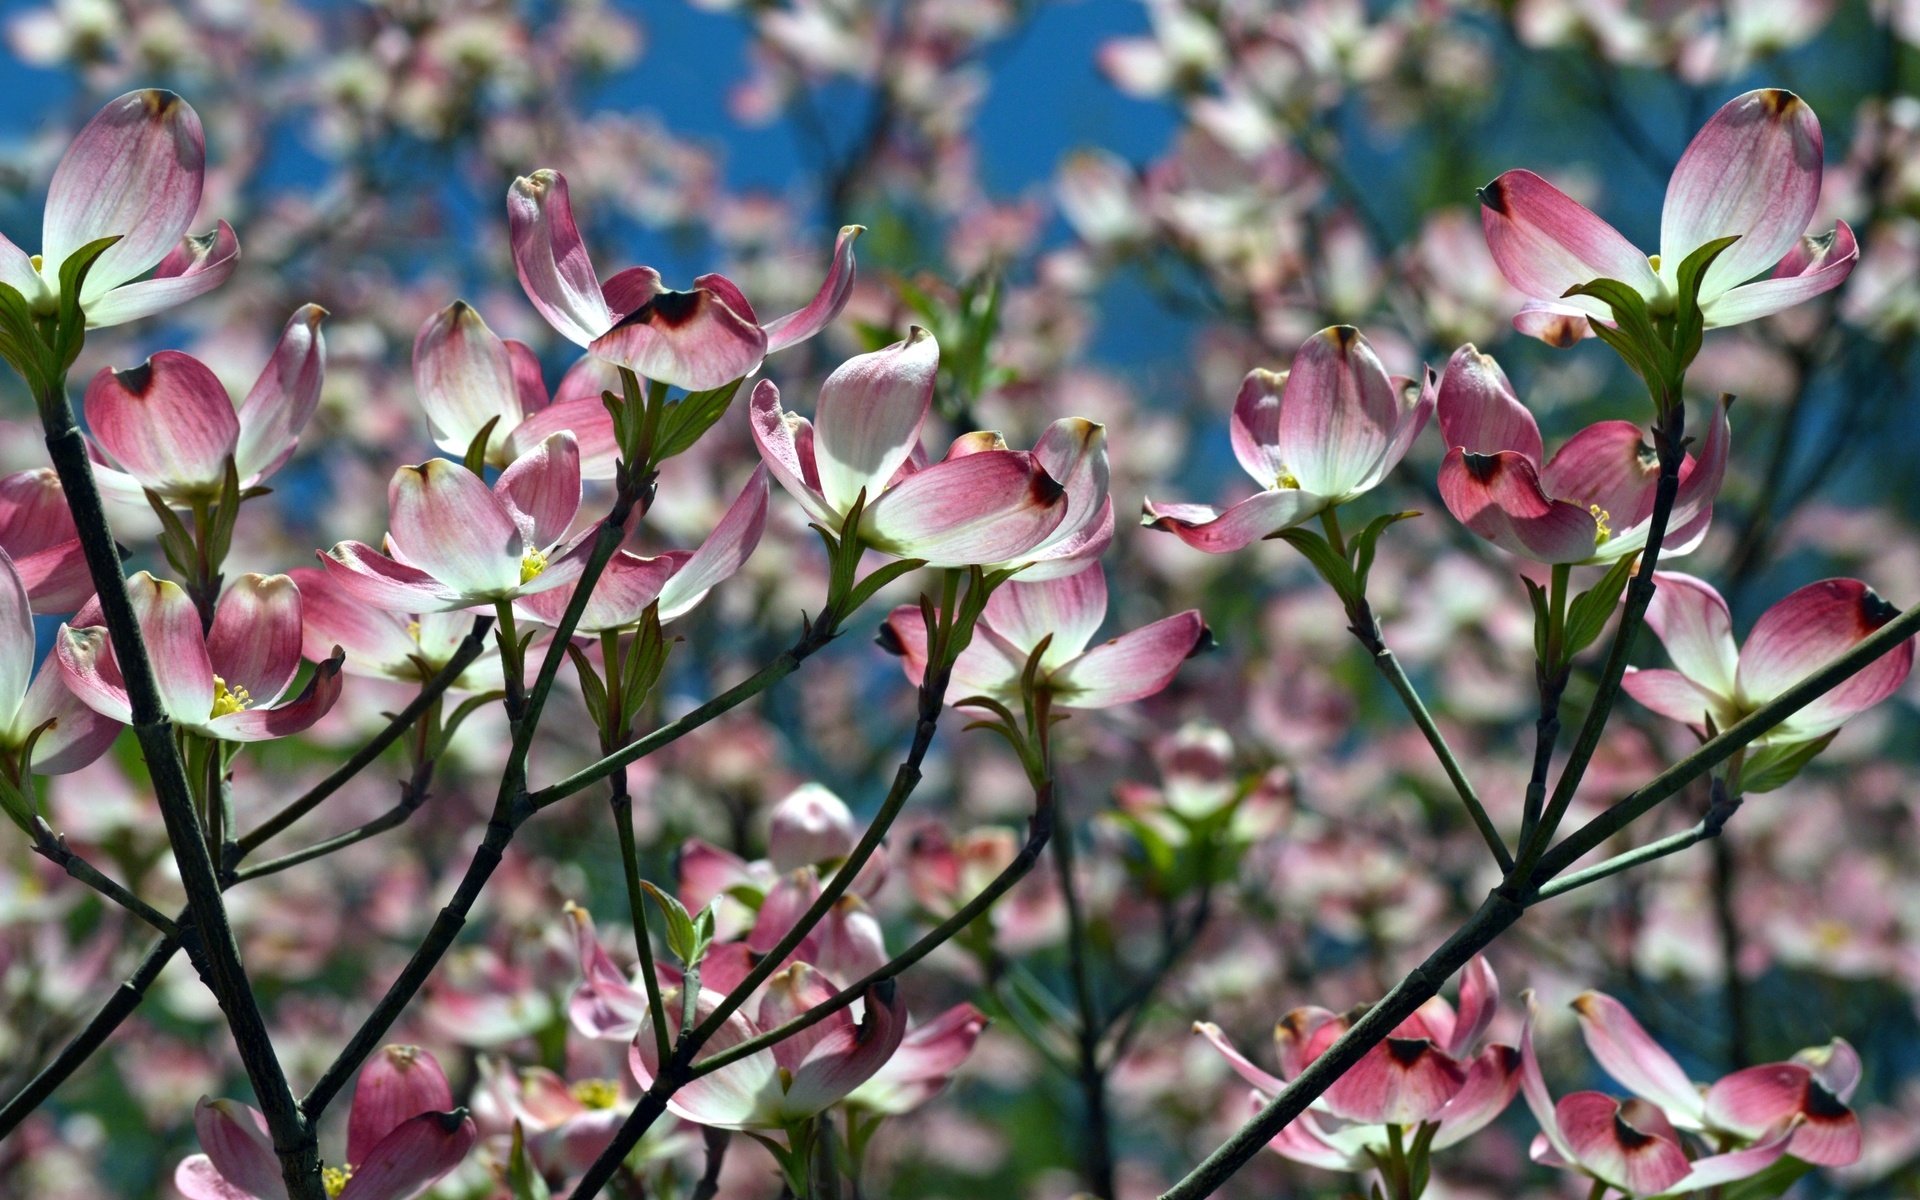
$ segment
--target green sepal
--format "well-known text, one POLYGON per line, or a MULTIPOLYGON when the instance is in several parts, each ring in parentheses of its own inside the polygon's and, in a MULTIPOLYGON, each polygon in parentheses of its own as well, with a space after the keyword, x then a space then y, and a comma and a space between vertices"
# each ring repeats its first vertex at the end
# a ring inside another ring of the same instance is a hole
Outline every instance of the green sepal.
POLYGON ((1389 527, 1401 521, 1420 516, 1419 511, 1404 511, 1379 515, 1368 523, 1354 539, 1348 550, 1352 558, 1352 568, 1358 595, 1365 595, 1369 574, 1375 558, 1378 540, 1389 527))
POLYGON ((1673 348, 1673 365, 1676 377, 1684 372, 1698 354, 1704 335, 1704 318, 1699 306, 1699 291, 1705 274, 1715 260, 1738 239, 1739 235, 1730 235, 1703 244, 1685 258, 1676 271, 1678 302, 1673 348))
POLYGON ((1744 794, 1759 794, 1775 790, 1790 782, 1831 743, 1837 734, 1837 730, 1811 741, 1765 746, 1749 752, 1739 776, 1739 793, 1744 794))
POLYGON ((477 475, 483 474, 487 462, 488 452, 493 432, 501 418, 497 415, 488 420, 477 432, 469 444, 463 456, 462 462, 466 469, 477 475))
POLYGON ((1278 531, 1271 536, 1287 542, 1304 555, 1315 569, 1346 603, 1357 601, 1361 594, 1358 580, 1347 560, 1337 553, 1326 539, 1313 531, 1298 527, 1278 531))
POLYGON ((1549 656, 1549 634, 1551 626, 1550 603, 1546 589, 1532 579, 1523 576, 1522 581, 1526 588, 1534 614, 1534 639, 1536 658, 1540 663, 1547 663, 1549 656))
POLYGON ((649 882, 643 880, 640 885, 653 900, 665 918, 664 936, 669 949, 684 966, 690 968, 696 966, 704 955, 710 940, 702 942, 693 918, 677 898, 665 892, 649 882))
POLYGON ((688 450, 725 414, 745 381, 743 377, 717 388, 689 394, 668 408, 661 419, 661 425, 652 455, 653 462, 657 464, 688 450))
POLYGON ((551 1192, 543 1176, 533 1165, 525 1147, 522 1124, 517 1120, 513 1124, 511 1146, 506 1173, 506 1180, 511 1200, 550 1200, 551 1192))
POLYGON ((563 648, 575 667, 584 701, 597 728, 604 730, 608 728, 607 694, 604 684, 591 662, 577 645, 570 640, 563 648))

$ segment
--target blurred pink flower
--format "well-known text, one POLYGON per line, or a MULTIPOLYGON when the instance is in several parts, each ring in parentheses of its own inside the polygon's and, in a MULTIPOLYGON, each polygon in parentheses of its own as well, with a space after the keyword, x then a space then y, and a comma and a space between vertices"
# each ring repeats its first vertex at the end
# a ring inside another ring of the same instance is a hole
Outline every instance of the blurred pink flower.
POLYGON ((9 555, 36 613, 71 613, 95 593, 83 549, 56 472, 49 468, 37 468, 0 477, 0 550, 9 555))
POLYGON ((99 758, 117 736, 121 723, 88 707, 68 688, 57 661, 44 661, 36 672, 36 638, 28 591, 7 555, 0 551, 0 760, 4 760, 9 778, 19 780, 29 773, 51 775, 75 771, 99 758), (29 742, 33 743, 31 763, 17 761, 29 742))

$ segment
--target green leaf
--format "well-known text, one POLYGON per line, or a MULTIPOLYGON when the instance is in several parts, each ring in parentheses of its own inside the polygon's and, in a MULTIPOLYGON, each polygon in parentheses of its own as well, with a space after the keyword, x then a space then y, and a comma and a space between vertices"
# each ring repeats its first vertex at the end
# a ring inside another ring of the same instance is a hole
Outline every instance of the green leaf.
POLYGON ((607 696, 604 684, 591 662, 580 648, 570 640, 563 648, 573 664, 581 687, 584 700, 597 728, 603 730, 608 729, 607 714, 607 696))
POLYGON ((1748 755, 1740 777, 1740 793, 1745 794, 1758 794, 1775 790, 1790 782, 1829 745, 1837 734, 1837 730, 1822 737, 1809 741, 1780 745, 1767 745, 1748 755))
POLYGON ((1766 1169, 1741 1181, 1724 1185, 1715 1191, 1722 1200, 1774 1200, 1783 1195, 1797 1182, 1812 1170, 1812 1165, 1798 1158, 1787 1156, 1779 1159, 1766 1169))
POLYGON ((1533 580, 1523 576, 1522 581, 1526 588, 1534 613, 1534 638, 1536 657, 1543 664, 1548 658, 1548 635, 1551 623, 1549 598, 1546 589, 1533 580))
POLYGON ((1360 595, 1358 581, 1346 560, 1338 554, 1324 537, 1304 528, 1295 527, 1283 530, 1271 536, 1287 542, 1301 552, 1316 570, 1344 601, 1357 600, 1360 595))
POLYGON ((1615 610, 1633 572, 1637 555, 1627 555, 1616 561, 1599 582, 1574 598, 1569 606, 1564 634, 1564 655, 1569 661, 1598 638, 1615 610))
POLYGON ((1388 527, 1396 523, 1422 515, 1416 511, 1405 511, 1394 513, 1384 514, 1375 518, 1354 538, 1349 550, 1355 560, 1353 569, 1358 593, 1364 595, 1368 578, 1376 553, 1378 540, 1388 527))
POLYGON ((703 951, 691 916, 678 899, 645 880, 640 884, 665 916, 666 926, 664 934, 668 947, 685 967, 691 968, 699 962, 703 951))
POLYGON ((849 598, 849 614, 864 606, 879 590, 901 577, 924 566, 924 560, 912 559, 895 560, 877 568, 852 589, 849 598))
POLYGON ((1684 371, 1698 353, 1704 334, 1704 319, 1698 300, 1700 287, 1707 270, 1718 257, 1738 239, 1738 235, 1730 235, 1704 244, 1691 253, 1679 266, 1676 272, 1678 299, 1674 345, 1674 364, 1676 371, 1684 371))
POLYGON ((241 491, 234 456, 228 455, 225 461, 221 489, 209 531, 207 555, 210 568, 217 570, 224 563, 230 552, 233 533, 241 500, 241 491))
POLYGON ((654 463, 662 462, 691 448, 727 411, 744 382, 743 378, 710 390, 689 394, 668 409, 662 418, 662 425, 653 456, 654 463))
POLYGON ((144 496, 161 524, 158 540, 168 562, 181 577, 191 579, 197 575, 197 551, 192 536, 179 516, 157 492, 144 488, 144 496))
POLYGON ((38 815, 32 801, 17 783, 4 773, 0 773, 0 810, 22 830, 31 836, 34 832, 34 823, 38 815))
POLYGON ((49 359, 33 317, 31 306, 22 293, 8 284, 0 283, 0 353, 36 394, 47 392, 58 375, 58 369, 49 359))
POLYGON ((497 415, 487 421, 474 436, 464 454, 462 461, 467 470, 477 475, 483 474, 493 431, 501 419, 497 415))
POLYGON ((1622 282, 1610 279, 1597 279, 1569 288, 1564 296, 1587 296, 1607 304, 1613 314, 1617 329, 1609 330, 1597 323, 1590 323, 1596 334, 1616 349, 1632 368, 1651 384, 1668 378, 1671 374, 1668 345, 1656 330, 1645 298, 1636 290, 1622 282))
POLYGON ((56 374, 63 374, 76 360, 85 340, 85 317, 80 304, 80 298, 86 278, 99 257, 122 238, 117 234, 101 238, 82 246, 69 255, 59 268, 60 306, 52 347, 57 365, 56 374))
POLYGON ((517 1119, 513 1124, 511 1147, 506 1174, 506 1180, 512 1200, 550 1200, 550 1190, 544 1178, 533 1165, 525 1149, 523 1128, 517 1119))

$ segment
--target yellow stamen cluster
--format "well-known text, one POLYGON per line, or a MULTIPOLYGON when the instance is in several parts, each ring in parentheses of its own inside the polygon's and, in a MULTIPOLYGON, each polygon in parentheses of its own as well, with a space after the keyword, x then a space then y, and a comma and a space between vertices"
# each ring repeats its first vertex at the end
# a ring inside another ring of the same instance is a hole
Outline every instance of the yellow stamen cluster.
POLYGON ((547 554, 538 549, 530 548, 524 553, 520 569, 520 581, 524 584, 539 576, 546 568, 548 564, 547 554))
POLYGON ((215 692, 211 714, 214 719, 247 709, 253 702, 249 692, 244 686, 229 686, 222 677, 214 676, 215 692))
POLYGON ((409 638, 417 644, 420 642, 422 631, 421 622, 417 619, 408 621, 406 631, 409 638))
POLYGON ((351 1167, 327 1167, 322 1169, 322 1183, 327 1196, 336 1200, 343 1192, 352 1174, 351 1167))
POLYGON ((619 1085, 613 1080, 602 1078, 591 1078, 578 1081, 571 1085, 570 1091, 574 1098, 587 1108, 594 1110, 610 1110, 618 1104, 620 1096, 619 1085))
POLYGON ((1275 482, 1275 488, 1281 490, 1298 490, 1300 486, 1299 480, 1292 472, 1283 467, 1275 482))
POLYGON ((1589 511, 1596 521, 1595 546, 1603 545, 1614 535, 1610 527, 1610 513, 1596 504, 1592 504, 1589 511))

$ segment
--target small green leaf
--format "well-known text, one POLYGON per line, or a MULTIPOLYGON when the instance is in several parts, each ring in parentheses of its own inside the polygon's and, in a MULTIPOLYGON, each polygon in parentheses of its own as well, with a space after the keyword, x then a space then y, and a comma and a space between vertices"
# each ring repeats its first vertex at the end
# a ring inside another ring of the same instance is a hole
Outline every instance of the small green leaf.
POLYGON ((1364 595, 1371 567, 1374 561, 1378 541, 1385 530, 1395 523, 1422 515, 1416 511, 1404 511, 1380 515, 1373 519, 1354 539, 1349 549, 1354 559, 1353 569, 1358 593, 1364 595))
POLYGON ((700 961, 701 949, 691 916, 678 899, 645 880, 640 884, 664 915, 666 922, 665 937, 668 947, 684 966, 691 968, 700 961))
POLYGON ((520 1122, 516 1120, 513 1125, 511 1146, 506 1175, 511 1200, 550 1200, 550 1189, 544 1178, 531 1162, 524 1145, 524 1133, 520 1122))
POLYGON ((34 822, 39 818, 33 802, 18 784, 4 773, 0 773, 0 810, 22 830, 31 836, 34 832, 34 822))
POLYGON ((80 300, 86 278, 99 257, 121 239, 120 235, 110 235, 86 244, 77 249, 61 264, 58 274, 60 289, 60 306, 52 348, 57 364, 56 377, 66 371, 77 358, 85 341, 86 323, 80 300))
POLYGON ((1676 372, 1683 371, 1689 366, 1700 349, 1704 332, 1704 316, 1699 307, 1699 290, 1705 274, 1713 262, 1739 238, 1736 234, 1703 244, 1683 260, 1676 272, 1678 303, 1674 344, 1674 365, 1676 372))
POLYGON ((1522 581, 1526 588, 1534 613, 1534 637, 1536 657, 1543 664, 1548 658, 1548 635, 1551 623, 1549 599, 1546 590, 1532 579, 1523 576, 1522 581))
POLYGON ((1564 656, 1569 660, 1597 640, 1615 610, 1633 572, 1638 556, 1628 555, 1616 561, 1599 582, 1574 598, 1569 607, 1564 635, 1564 656))
POLYGON ((585 702, 597 728, 604 730, 608 728, 607 715, 607 696, 604 684, 590 661, 578 646, 569 641, 564 649, 575 668, 585 702))
POLYGON ((665 412, 653 456, 654 462, 662 462, 691 448, 727 411, 744 382, 743 377, 717 388, 687 395, 665 412))
POLYGON ((1767 745, 1749 754, 1740 775, 1740 793, 1745 794, 1759 794, 1778 789, 1790 782, 1829 745, 1837 734, 1837 730, 1822 737, 1809 741, 1780 745, 1767 745))
POLYGON ((1304 528, 1295 527, 1280 531, 1271 536, 1287 542, 1301 552, 1321 576, 1344 601, 1358 600, 1360 594, 1358 581, 1346 560, 1338 554, 1324 537, 1304 528))

